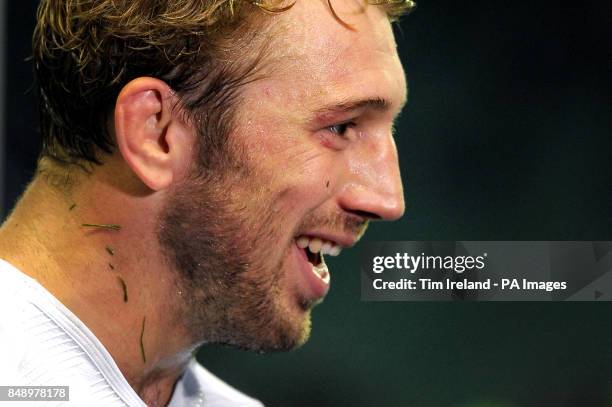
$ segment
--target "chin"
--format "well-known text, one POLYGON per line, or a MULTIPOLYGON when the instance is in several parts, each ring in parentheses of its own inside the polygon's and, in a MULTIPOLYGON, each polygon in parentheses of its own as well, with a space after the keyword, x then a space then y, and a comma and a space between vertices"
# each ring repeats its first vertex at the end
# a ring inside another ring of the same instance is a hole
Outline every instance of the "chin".
POLYGON ((289 318, 284 314, 283 323, 279 323, 274 331, 269 331, 267 337, 264 341, 260 342, 260 346, 254 350, 261 352, 283 352, 297 349, 304 345, 309 339, 311 331, 311 319, 310 310, 306 311, 302 311, 300 316, 289 318))
POLYGON ((277 327, 276 332, 269 332, 272 334, 268 341, 261 348, 255 350, 266 352, 281 352, 294 350, 304 345, 309 339, 311 331, 311 319, 310 310, 302 311, 299 317, 295 317, 277 327))

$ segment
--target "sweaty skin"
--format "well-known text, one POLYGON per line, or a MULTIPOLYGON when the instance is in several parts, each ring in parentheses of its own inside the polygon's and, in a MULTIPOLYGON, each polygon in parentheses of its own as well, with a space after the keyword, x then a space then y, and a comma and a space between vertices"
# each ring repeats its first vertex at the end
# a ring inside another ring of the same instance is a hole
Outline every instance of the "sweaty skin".
POLYGON ((363 234, 367 220, 396 220, 404 211, 403 194, 391 124, 406 100, 406 85, 389 22, 382 8, 371 6, 361 10, 362 1, 334 1, 334 10, 355 29, 338 24, 325 2, 299 1, 289 11, 271 16, 278 27, 277 50, 268 62, 274 68, 266 78, 249 84, 243 89, 236 127, 230 137, 238 164, 212 181, 203 181, 194 171, 193 156, 181 153, 195 150, 196 131, 165 99, 172 96, 156 81, 146 78, 124 88, 115 112, 114 130, 120 146, 89 174, 72 173, 72 187, 61 190, 51 185, 44 173, 36 177, 0 230, 0 256, 40 282, 87 325, 108 350, 130 384, 150 407, 167 405, 175 383, 195 348, 203 342, 225 342, 250 348, 270 350, 297 347, 308 338, 311 308, 322 299, 297 252, 297 236, 323 237, 349 247, 363 234), (83 224, 120 225, 120 230, 83 226, 83 224), (129 302, 125 302, 117 274, 129 290, 129 302), (148 142, 151 134, 164 139, 163 143, 148 142), (204 259, 201 244, 211 246, 204 259))

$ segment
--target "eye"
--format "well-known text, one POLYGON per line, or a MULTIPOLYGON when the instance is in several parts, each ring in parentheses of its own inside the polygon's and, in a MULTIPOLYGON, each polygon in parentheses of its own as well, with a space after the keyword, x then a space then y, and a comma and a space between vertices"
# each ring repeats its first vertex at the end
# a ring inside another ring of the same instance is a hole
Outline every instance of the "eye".
POLYGON ((346 133, 348 129, 354 127, 356 123, 352 122, 345 122, 328 127, 327 130, 343 138, 347 138, 346 133))

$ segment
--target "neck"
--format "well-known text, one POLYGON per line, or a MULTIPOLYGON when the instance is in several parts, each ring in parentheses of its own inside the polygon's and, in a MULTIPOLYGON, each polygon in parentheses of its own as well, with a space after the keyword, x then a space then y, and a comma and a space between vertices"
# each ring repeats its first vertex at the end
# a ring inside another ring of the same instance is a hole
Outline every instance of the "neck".
POLYGON ((68 191, 63 191, 51 185, 48 178, 40 175, 36 177, 0 230, 0 256, 37 280, 76 315, 96 336, 110 353, 130 384, 148 405, 166 405, 170 398, 173 387, 190 357, 195 344, 189 342, 186 330, 180 323, 180 292, 155 239, 155 209, 151 197, 136 185, 129 175, 105 174, 87 176, 87 180, 68 191), (101 226, 83 226, 84 224, 99 225, 119 225, 119 230, 101 226))

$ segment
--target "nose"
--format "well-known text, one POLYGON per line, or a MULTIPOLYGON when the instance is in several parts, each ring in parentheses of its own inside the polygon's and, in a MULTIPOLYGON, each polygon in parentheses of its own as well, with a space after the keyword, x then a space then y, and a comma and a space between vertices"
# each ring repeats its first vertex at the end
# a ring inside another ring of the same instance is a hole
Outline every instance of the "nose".
POLYGON ((392 134, 377 139, 373 139, 362 147, 349 161, 349 177, 339 197, 339 204, 346 211, 370 219, 394 220, 398 219, 403 215, 405 207, 401 177, 400 173, 396 146, 392 134))

